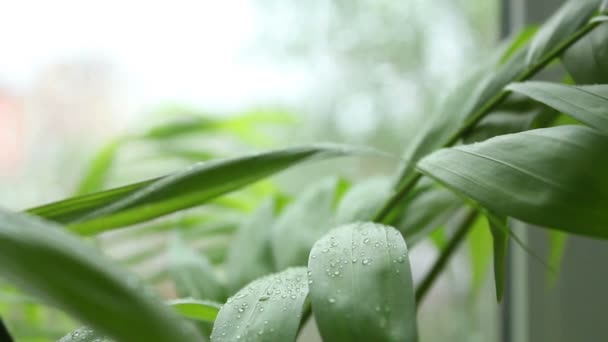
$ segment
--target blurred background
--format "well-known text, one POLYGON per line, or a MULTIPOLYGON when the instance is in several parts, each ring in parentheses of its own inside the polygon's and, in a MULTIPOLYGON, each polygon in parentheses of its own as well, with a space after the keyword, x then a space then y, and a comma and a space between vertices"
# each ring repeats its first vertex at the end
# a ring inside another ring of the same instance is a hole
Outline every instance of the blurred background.
MULTIPOLYGON (((450 88, 491 54, 501 35, 502 6, 500 0, 320 0, 298 1, 259 0, 89 1, 63 0, 47 1, 2 1, 0 5, 0 206, 19 210, 73 195, 161 175, 197 161, 307 142, 343 142, 372 146, 398 156, 421 120, 430 113, 450 88), (168 124, 202 128, 213 125, 217 131, 183 139, 168 139, 162 128, 168 124), (101 181, 81 179, 103 157, 111 155, 111 174, 101 181), (122 144, 134 136, 145 136, 143 140, 122 144)), ((497 341, 500 334, 498 310, 488 269, 491 249, 477 248, 490 237, 480 227, 440 279, 420 312, 421 341, 497 341)), ((78 325, 54 310, 43 309, 6 285, 0 296, 0 314, 8 321, 19 341, 51 341, 78 325)), ((291 195, 324 175, 337 174, 354 181, 374 176, 391 176, 397 165, 394 160, 381 160, 371 163, 352 161, 326 162, 288 172, 246 194, 253 198, 274 186, 291 195)), ((412 266, 418 281, 438 254, 432 241, 421 241, 412 251, 412 266)), ((135 257, 132 244, 116 247, 108 241, 105 252, 127 263, 135 257)), ((154 277, 161 258, 134 267, 144 276, 154 277)), ((127 240, 126 236, 109 234, 106 241, 127 240)), ((315 340, 313 328, 304 339, 315 340)), ((213 244, 207 251, 213 261, 213 244)))

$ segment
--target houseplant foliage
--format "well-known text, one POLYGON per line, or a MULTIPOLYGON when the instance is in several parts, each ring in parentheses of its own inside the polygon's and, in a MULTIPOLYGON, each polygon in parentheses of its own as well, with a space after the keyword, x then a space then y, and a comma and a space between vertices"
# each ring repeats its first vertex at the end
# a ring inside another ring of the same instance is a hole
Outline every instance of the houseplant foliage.
POLYGON ((417 341, 416 310, 451 256, 479 219, 487 218, 491 230, 497 298, 501 300, 507 246, 513 235, 509 225, 515 219, 555 231, 607 239, 608 171, 608 32, 607 2, 570 0, 537 30, 527 30, 507 43, 493 59, 454 90, 434 114, 428 116, 404 149, 403 162, 396 178, 387 177, 355 183, 329 175, 292 199, 264 180, 281 171, 314 160, 369 154, 369 150, 335 145, 318 145, 287 148, 217 160, 212 152, 178 148, 161 151, 188 160, 212 159, 169 175, 108 189, 106 183, 120 149, 134 142, 172 146, 168 142, 186 135, 218 132, 259 144, 260 139, 242 128, 262 122, 281 125, 285 116, 257 113, 226 121, 215 121, 193 116, 156 127, 137 136, 123 137, 108 144, 94 160, 75 197, 20 212, 0 211, 0 277, 24 293, 24 298, 61 309, 84 325, 60 341, 294 341, 302 325, 314 315, 324 341, 417 341), (138 277, 125 268, 165 251, 165 245, 151 247, 121 260, 111 260, 83 237, 104 235, 111 231, 132 242, 160 233, 169 241, 166 269, 156 274, 138 277), (407 248, 429 236, 449 220, 454 230, 441 245, 443 251, 417 289, 413 286, 407 248), (537 73, 560 62, 565 68, 564 83, 530 81, 537 73), (152 288, 159 279, 169 279, 176 289, 177 299, 162 301, 152 288), (220 236, 228 241, 195 248, 193 241, 209 241, 220 236), (204 211, 204 207, 222 208, 222 216, 204 211))

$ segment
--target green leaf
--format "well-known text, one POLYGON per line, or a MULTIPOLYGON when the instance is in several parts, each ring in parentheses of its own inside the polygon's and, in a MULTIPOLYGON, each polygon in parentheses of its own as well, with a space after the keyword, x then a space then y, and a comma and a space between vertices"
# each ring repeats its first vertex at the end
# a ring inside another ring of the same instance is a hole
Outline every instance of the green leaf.
POLYGON ((295 341, 308 295, 307 274, 306 267, 290 268, 282 272, 267 276, 254 281, 242 289, 222 306, 215 322, 211 338, 212 342, 254 341, 277 342, 286 342, 295 341))
POLYGON ((189 323, 183 321, 173 312, 159 301, 150 290, 142 286, 138 279, 112 263, 93 249, 59 227, 32 217, 0 210, 0 276, 26 293, 62 310, 83 322, 100 333, 121 341, 202 341, 200 337, 189 323))
POLYGON ((94 332, 93 330, 87 327, 80 327, 67 335, 61 338, 58 342, 110 342, 110 340, 106 338, 102 337, 94 332))
POLYGON ((472 226, 470 231, 467 236, 467 242, 469 250, 471 273, 471 294, 474 296, 478 295, 487 277, 487 273, 489 269, 489 263, 492 253, 492 236, 486 219, 482 216, 478 216, 472 226))
POLYGON ((462 199, 447 189, 442 187, 430 187, 420 193, 409 201, 404 210, 399 221, 396 224, 397 229, 402 233, 408 244, 411 247, 426 237, 442 225, 462 207, 463 203, 462 199))
POLYGON ((608 83, 608 44, 605 43, 608 41, 608 25, 602 23, 601 26, 581 39, 567 50, 562 57, 562 62, 568 72, 578 84, 591 84, 608 83))
POLYGON ((239 227, 230 244, 226 264, 226 274, 228 286, 230 293, 234 293, 246 284, 259 277, 274 272, 274 264, 270 242, 272 225, 274 220, 274 214, 276 205, 274 200, 270 200, 263 203, 253 215, 245 220, 239 227))
POLYGON ((328 178, 311 186, 300 195, 282 214, 273 225, 271 242, 275 265, 279 271, 291 266, 302 266, 307 264, 309 252, 316 240, 325 234, 332 227, 334 218, 333 210, 336 199, 339 195, 340 180, 336 178, 328 178))
POLYGON ((178 313, 185 318, 212 323, 216 318, 221 307, 221 305, 215 302, 199 300, 188 298, 183 299, 177 299, 169 301, 168 304, 178 313))
POLYGON ((549 107, 518 94, 513 94, 494 110, 477 123, 472 131, 465 135, 463 139, 464 143, 478 142, 483 141, 495 136, 520 132, 533 128, 538 125, 544 125, 556 117, 555 111, 549 107))
POLYGON ((517 52, 525 48, 526 48, 527 44, 534 36, 538 30, 538 26, 529 26, 520 31, 510 43, 508 47, 501 57, 500 62, 501 64, 506 62, 517 52))
POLYGON ((177 211, 197 206, 217 197, 248 185, 301 162, 338 157, 358 152, 371 153, 366 149, 356 149, 338 145, 316 145, 312 146, 289 148, 235 158, 218 160, 196 164, 189 168, 163 177, 97 193, 69 199, 30 209, 29 212, 45 218, 64 223, 70 223, 69 229, 81 235, 90 235, 120 227, 142 222, 177 211))
POLYGON ((417 340, 416 315, 416 306, 411 273, 406 245, 400 233, 391 227, 370 223, 354 223, 334 229, 314 244, 309 260, 309 284, 313 312, 321 335, 326 342, 343 341, 393 341, 408 342, 417 340))
POLYGON ((508 250, 509 234, 507 222, 507 217, 495 215, 491 213, 486 214, 492 235, 493 245, 493 258, 496 295, 497 301, 501 301, 503 296, 505 280, 507 255, 508 250))
POLYGON ((182 241, 181 237, 175 236, 169 249, 168 264, 169 273, 175 285, 178 296, 183 297, 189 297, 194 299, 205 300, 223 301, 225 298, 225 290, 218 280, 211 264, 203 254, 196 253, 182 241))
POLYGON ((562 126, 535 130, 493 138, 481 143, 440 150, 422 160, 417 166, 421 171, 451 188, 477 201, 483 206, 500 215, 513 217, 527 222, 568 232, 600 238, 608 238, 608 210, 608 178, 608 161, 605 157, 608 149, 608 137, 583 126, 562 126))
POLYGON ((116 139, 116 140, 108 144, 100 151, 98 153, 89 165, 88 169, 78 187, 76 193, 78 195, 82 195, 93 192, 102 190, 105 186, 120 147, 122 147, 126 139, 116 139))
POLYGON ((531 42, 526 57, 526 64, 530 66, 538 62, 547 54, 553 50, 567 38, 586 24, 599 7, 599 0, 570 0, 563 5, 541 27, 531 42))
POLYGON ((353 186, 343 197, 338 206, 336 214, 336 224, 344 224, 359 221, 367 221, 377 212, 390 193, 390 183, 388 179, 382 178, 372 178, 353 186))
POLYGON ((508 89, 521 93, 573 117, 577 120, 603 132, 608 134, 608 85, 582 86, 569 86, 556 83, 542 82, 527 82, 523 83, 516 83, 509 85, 508 89))
POLYGON ((548 262, 549 266, 546 273, 547 283, 551 286, 555 283, 559 275, 559 270, 561 269, 561 265, 566 248, 568 235, 559 231, 552 230, 548 232, 549 234, 549 249, 548 262))

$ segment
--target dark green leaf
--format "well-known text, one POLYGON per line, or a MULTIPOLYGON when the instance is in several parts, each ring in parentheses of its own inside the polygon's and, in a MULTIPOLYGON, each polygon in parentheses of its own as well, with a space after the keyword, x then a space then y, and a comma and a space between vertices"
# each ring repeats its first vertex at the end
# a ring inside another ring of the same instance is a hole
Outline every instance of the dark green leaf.
POLYGON ((246 284, 259 277, 274 272, 274 264, 270 242, 272 225, 274 220, 275 202, 271 200, 263 203, 257 211, 240 225, 229 247, 226 265, 226 273, 228 286, 230 293, 234 293, 246 284))
POLYGON ((301 267, 297 268, 290 268, 280 273, 273 274, 254 281, 239 291, 222 306, 215 322, 211 338, 211 342, 225 342, 242 341, 255 342, 259 341, 272 342, 291 342, 295 340, 308 296, 308 290, 306 268, 301 267))
POLYGON ((526 58, 526 64, 530 66, 538 62, 547 54, 554 49, 568 37, 574 33, 588 22, 591 17, 599 8, 599 0, 571 0, 567 2, 557 11, 553 15, 539 30, 532 41, 528 50, 526 58))
POLYGON ((291 266, 301 266, 306 265, 310 249, 318 238, 322 236, 332 227, 334 218, 333 212, 334 204, 339 194, 340 180, 336 178, 330 178, 313 185, 303 192, 282 214, 275 223, 272 230, 272 248, 275 264, 279 271, 291 266))
POLYGON ((309 257, 309 283, 313 312, 321 335, 326 342, 350 341, 391 341, 408 342, 417 340, 416 315, 416 306, 407 249, 401 234, 393 228, 371 223, 355 223, 336 228, 315 243, 309 257))
POLYGON ((13 342, 13 340, 7 328, 3 322, 1 318, 0 319, 0 341, 5 342, 13 342))
POLYGON ((221 305, 215 302, 192 299, 178 299, 169 301, 168 304, 178 313, 182 316, 190 319, 212 323, 216 318, 221 307, 221 305))
POLYGON ((483 206, 498 214, 512 217, 534 224, 578 234, 601 238, 608 238, 608 178, 608 160, 605 156, 608 149, 608 137, 584 126, 561 126, 552 128, 534 130, 493 138, 481 143, 440 150, 422 160, 418 166, 421 171, 448 186, 479 202, 483 206))
POLYGON ((542 82, 526 82, 524 83, 516 83, 509 85, 508 89, 521 93, 556 109, 575 118, 575 119, 608 134, 608 85, 584 86, 569 86, 556 83, 542 82))
POLYGON ((129 274, 110 262, 96 251, 59 227, 32 217, 0 210, 0 276, 27 293, 72 315, 100 333, 121 341, 201 341, 201 338, 187 322, 180 320, 178 316, 158 300, 149 289, 143 287, 135 276, 129 274))
POLYGON ((495 215, 489 212, 486 216, 488 220, 493 242, 493 255, 494 273, 496 293, 496 297, 499 302, 502 300, 504 289, 506 270, 506 266, 509 236, 507 221, 507 217, 495 215))
POLYGON ((106 191, 69 199, 28 210, 33 214, 64 223, 70 223, 69 229, 80 234, 89 235, 145 221, 177 211, 197 206, 219 196, 243 187, 301 162, 343 156, 359 151, 370 153, 370 150, 354 149, 337 145, 319 145, 315 146, 290 148, 235 158, 219 160, 197 164, 187 169, 167 176, 106 191))

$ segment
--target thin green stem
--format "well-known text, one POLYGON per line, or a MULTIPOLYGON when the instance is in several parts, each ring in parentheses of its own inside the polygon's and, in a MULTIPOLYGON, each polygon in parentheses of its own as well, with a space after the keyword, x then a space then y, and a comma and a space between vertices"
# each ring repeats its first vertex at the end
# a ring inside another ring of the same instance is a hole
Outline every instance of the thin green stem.
MULTIPOLYGON (((536 63, 516 77, 513 81, 517 82, 521 82, 529 79, 545 68, 550 63, 567 49, 583 37, 595 29, 602 22, 593 20, 577 31, 548 53, 536 63)), ((470 129, 474 128, 477 123, 507 99, 511 92, 507 90, 503 90, 491 98, 469 116, 469 118, 459 130, 452 134, 442 148, 450 147, 457 143, 470 129)), ((415 170, 416 174, 406 182, 400 185, 394 194, 374 217, 374 222, 384 222, 393 209, 416 185, 423 176, 415 170)))
POLYGON ((418 303, 417 307, 419 308, 421 303, 425 296, 431 288, 436 279, 443 270, 447 264, 447 263, 457 248, 467 235, 479 213, 477 209, 471 209, 463 218, 449 242, 440 255, 429 272, 425 277, 419 286, 416 292, 416 302, 418 303))

